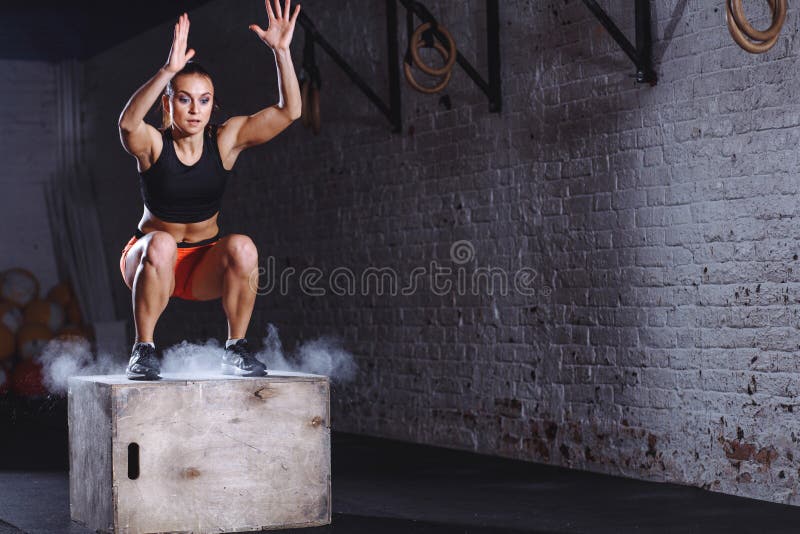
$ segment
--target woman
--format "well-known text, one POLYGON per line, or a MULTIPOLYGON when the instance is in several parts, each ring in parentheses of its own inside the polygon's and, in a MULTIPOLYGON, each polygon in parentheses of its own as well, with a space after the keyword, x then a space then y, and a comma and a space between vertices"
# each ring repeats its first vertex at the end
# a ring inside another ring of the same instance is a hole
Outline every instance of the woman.
POLYGON ((290 14, 290 0, 281 9, 280 0, 275 0, 275 8, 266 0, 269 23, 267 30, 251 24, 250 29, 273 50, 279 75, 279 103, 249 116, 236 116, 217 126, 208 124, 215 99, 212 79, 203 68, 189 61, 196 52, 187 48, 189 17, 184 13, 176 24, 168 62, 144 85, 134 93, 119 118, 120 137, 125 150, 137 160, 141 188, 145 207, 136 232, 123 249, 120 266, 125 283, 131 289, 136 336, 126 374, 130 379, 159 380, 160 367, 153 340, 154 325, 172 296, 188 300, 208 300, 220 298, 228 321, 228 337, 222 361, 223 373, 245 376, 264 376, 267 368, 248 351, 245 335, 257 295, 249 283, 250 274, 257 268, 257 250, 251 239, 245 235, 233 234, 222 237, 217 222, 221 197, 229 174, 242 150, 266 142, 281 132, 301 115, 300 93, 289 49, 300 5, 290 14), (166 123, 161 131, 145 123, 143 118, 162 92, 161 102, 166 123))

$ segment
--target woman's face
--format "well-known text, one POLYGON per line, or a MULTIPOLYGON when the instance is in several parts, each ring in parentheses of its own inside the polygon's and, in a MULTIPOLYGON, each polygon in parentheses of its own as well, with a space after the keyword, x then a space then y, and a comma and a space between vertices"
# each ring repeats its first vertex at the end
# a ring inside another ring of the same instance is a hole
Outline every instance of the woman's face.
POLYGON ((205 127, 209 122, 213 106, 213 85, 208 77, 197 74, 184 74, 173 79, 173 93, 169 100, 169 107, 172 117, 173 127, 188 134, 192 134, 203 131, 205 127))

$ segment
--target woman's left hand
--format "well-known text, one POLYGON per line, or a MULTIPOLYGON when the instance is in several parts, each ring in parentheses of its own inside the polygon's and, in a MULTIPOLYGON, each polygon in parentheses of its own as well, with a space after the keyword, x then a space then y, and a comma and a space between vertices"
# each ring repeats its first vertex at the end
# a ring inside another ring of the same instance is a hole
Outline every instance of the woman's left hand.
POLYGON ((291 0, 285 0, 285 7, 282 11, 280 4, 280 0, 275 0, 275 10, 274 12, 271 4, 272 0, 265 0, 269 23, 268 29, 264 30, 255 24, 250 25, 249 28, 256 33, 263 42, 270 46, 273 50, 280 49, 288 50, 293 34, 296 20, 300 11, 300 5, 296 6, 294 12, 290 15, 290 10, 291 0))

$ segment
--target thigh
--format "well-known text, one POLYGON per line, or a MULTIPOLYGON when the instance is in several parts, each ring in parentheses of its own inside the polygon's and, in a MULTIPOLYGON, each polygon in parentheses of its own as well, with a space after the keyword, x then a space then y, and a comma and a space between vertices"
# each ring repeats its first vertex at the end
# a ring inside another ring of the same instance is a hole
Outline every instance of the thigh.
MULTIPOLYGON (((139 265, 148 245, 156 232, 150 232, 135 242, 127 252, 125 256, 124 263, 125 270, 124 275, 124 280, 129 289, 132 289, 136 273, 139 265)), ((174 290, 175 285, 174 272, 174 264, 173 266, 171 286, 171 294, 174 290)))
POLYGON ((187 282, 191 289, 194 300, 211 300, 222 297, 223 292, 223 283, 225 271, 228 260, 227 256, 231 250, 231 241, 243 237, 237 234, 231 234, 219 239, 214 246, 210 247, 192 270, 191 277, 187 282))

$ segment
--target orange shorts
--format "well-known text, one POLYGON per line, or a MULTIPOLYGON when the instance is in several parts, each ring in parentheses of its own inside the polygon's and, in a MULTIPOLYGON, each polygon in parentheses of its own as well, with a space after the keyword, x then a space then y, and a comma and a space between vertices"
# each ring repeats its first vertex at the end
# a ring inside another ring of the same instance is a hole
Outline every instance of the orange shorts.
MULTIPOLYGON (((198 300, 191 293, 191 276, 198 263, 205 255, 220 239, 220 235, 218 234, 212 238, 193 243, 177 242, 177 258, 175 266, 175 287, 171 296, 187 300, 198 300)), ((120 261, 120 267, 124 281, 125 273, 125 263, 127 254, 131 247, 142 237, 146 234, 137 229, 135 233, 122 250, 120 261)))

